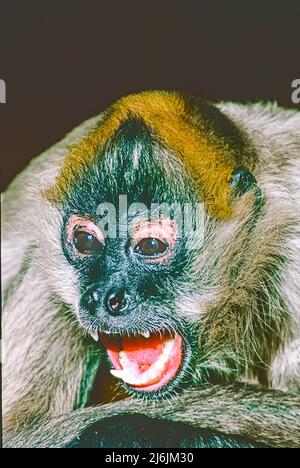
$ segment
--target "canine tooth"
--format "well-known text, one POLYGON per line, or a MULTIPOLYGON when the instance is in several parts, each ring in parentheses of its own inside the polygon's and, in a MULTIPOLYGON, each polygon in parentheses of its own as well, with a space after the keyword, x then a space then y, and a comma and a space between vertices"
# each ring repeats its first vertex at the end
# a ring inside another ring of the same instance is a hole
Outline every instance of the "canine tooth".
POLYGON ((110 335, 112 333, 109 331, 104 331, 105 334, 110 335))
POLYGON ((110 372, 112 375, 123 380, 124 380, 123 377, 124 372, 123 370, 111 369, 110 372))
POLYGON ((125 369, 119 370, 111 369, 110 372, 112 375, 123 380, 125 382, 129 384, 134 385, 138 378, 136 373, 134 371, 126 370, 128 369, 124 370, 125 369))
POLYGON ((130 385, 138 385, 146 383, 149 379, 149 377, 142 374, 143 375, 138 375, 135 373, 127 370, 117 370, 113 369, 109 371, 112 375, 123 380, 126 383, 130 385))
POLYGON ((148 329, 147 331, 141 333, 142 337, 143 336, 147 339, 150 337, 150 333, 148 329))
POLYGON ((89 331, 90 334, 93 339, 97 342, 99 337, 98 332, 98 330, 93 330, 89 331))

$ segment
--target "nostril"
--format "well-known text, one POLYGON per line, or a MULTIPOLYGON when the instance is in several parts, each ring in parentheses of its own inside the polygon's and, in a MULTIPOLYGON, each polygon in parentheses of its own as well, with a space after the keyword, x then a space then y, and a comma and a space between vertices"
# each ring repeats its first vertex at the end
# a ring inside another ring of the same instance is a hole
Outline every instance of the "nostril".
POLYGON ((113 293, 109 296, 108 301, 109 305, 112 310, 116 310, 121 307, 122 307, 124 300, 124 296, 123 292, 120 291, 116 293, 113 293))
POLYGON ((127 308, 128 303, 127 294, 122 290, 116 290, 118 291, 113 291, 108 294, 107 299, 107 304, 109 312, 114 315, 117 315, 122 312, 127 308))

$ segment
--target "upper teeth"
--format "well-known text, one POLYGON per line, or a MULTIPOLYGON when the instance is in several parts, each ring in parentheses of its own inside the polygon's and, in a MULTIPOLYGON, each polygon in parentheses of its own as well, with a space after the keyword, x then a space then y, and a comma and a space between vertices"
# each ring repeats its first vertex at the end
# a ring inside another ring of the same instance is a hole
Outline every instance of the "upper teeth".
POLYGON ((90 334, 93 339, 97 342, 99 337, 98 332, 97 330, 93 330, 89 331, 90 334))
POLYGON ((149 338, 150 337, 150 333, 148 329, 147 331, 143 332, 141 332, 141 335, 145 337, 145 338, 149 338))
POLYGON ((111 374, 116 377, 122 379, 126 383, 133 386, 138 385, 144 385, 149 384, 154 381, 158 378, 160 378, 165 368, 166 363, 168 362, 171 354, 174 348, 175 343, 175 339, 169 339, 164 345, 163 352, 160 356, 145 372, 141 372, 138 364, 129 360, 127 355, 125 351, 121 351, 119 354, 119 359, 123 369, 118 370, 114 369, 110 370, 111 374))
MULTIPOLYGON (((99 330, 90 330, 89 333, 95 341, 98 341, 99 336, 98 331, 99 330)), ((149 338, 150 336, 150 332, 148 331, 144 331, 146 332, 141 332, 141 335, 145 337, 145 338, 149 338)), ((103 330, 103 333, 108 335, 112 334, 112 332, 105 330, 103 330)))

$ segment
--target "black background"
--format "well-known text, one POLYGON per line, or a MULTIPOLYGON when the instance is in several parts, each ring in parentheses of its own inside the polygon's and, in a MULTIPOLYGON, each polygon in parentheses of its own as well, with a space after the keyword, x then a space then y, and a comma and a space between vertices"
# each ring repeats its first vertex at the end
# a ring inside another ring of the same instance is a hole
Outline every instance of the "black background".
POLYGON ((7 104, 0 104, 1 120, 1 190, 17 174, 30 158, 63 136, 65 132, 84 119, 99 112, 119 96, 135 91, 152 88, 178 89, 213 100, 223 99, 244 100, 271 99, 289 107, 297 107, 291 101, 291 82, 300 75, 300 1, 262 1, 256 4, 252 1, 226 1, 212 2, 197 0, 80 0, 45 1, 37 0, 0 0, 0 77, 7 82, 7 104))

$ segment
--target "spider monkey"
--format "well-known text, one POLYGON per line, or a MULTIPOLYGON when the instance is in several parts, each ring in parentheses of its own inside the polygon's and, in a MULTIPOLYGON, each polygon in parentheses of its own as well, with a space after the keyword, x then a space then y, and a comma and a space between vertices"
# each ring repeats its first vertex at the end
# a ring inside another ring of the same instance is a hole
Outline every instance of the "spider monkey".
POLYGON ((11 184, 3 196, 3 341, 5 349, 3 368, 3 395, 5 447, 235 447, 262 446, 297 447, 300 442, 299 384, 300 380, 300 241, 300 113, 282 109, 273 104, 210 103, 172 91, 148 91, 121 98, 106 111, 84 123, 33 161, 11 184))

